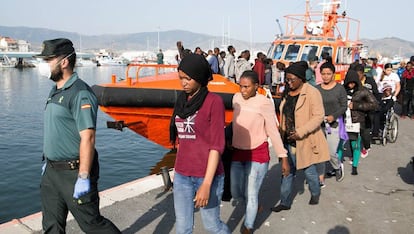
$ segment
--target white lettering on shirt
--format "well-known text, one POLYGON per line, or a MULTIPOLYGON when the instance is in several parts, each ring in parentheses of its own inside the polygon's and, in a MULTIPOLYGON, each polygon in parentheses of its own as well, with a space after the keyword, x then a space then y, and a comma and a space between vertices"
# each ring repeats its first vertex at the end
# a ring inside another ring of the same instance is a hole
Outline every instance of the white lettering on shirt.
POLYGON ((197 113, 196 113, 191 116, 187 117, 186 119, 182 119, 177 116, 176 117, 176 125, 179 139, 196 139, 196 136, 194 128, 195 123, 195 119, 197 115, 197 113))

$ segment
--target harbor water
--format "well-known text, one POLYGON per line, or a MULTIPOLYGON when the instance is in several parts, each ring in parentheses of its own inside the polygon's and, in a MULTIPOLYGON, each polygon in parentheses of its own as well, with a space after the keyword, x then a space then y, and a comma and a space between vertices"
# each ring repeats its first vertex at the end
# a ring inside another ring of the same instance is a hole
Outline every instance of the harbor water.
MULTIPOLYGON (((0 68, 0 171, 2 179, 0 181, 0 224, 15 218, 20 218, 41 210, 39 185, 42 162, 43 116, 46 99, 54 82, 40 76, 37 68, 16 69, 12 68, 0 68)), ((107 115, 99 110, 97 123, 96 146, 99 153, 101 170, 99 184, 99 189, 103 190, 150 174, 150 170, 169 150, 155 144, 127 129, 120 131, 106 128, 106 121, 113 120, 107 115)), ((121 79, 125 74, 125 67, 80 67, 76 69, 81 78, 90 85, 110 82, 112 73, 121 79)))

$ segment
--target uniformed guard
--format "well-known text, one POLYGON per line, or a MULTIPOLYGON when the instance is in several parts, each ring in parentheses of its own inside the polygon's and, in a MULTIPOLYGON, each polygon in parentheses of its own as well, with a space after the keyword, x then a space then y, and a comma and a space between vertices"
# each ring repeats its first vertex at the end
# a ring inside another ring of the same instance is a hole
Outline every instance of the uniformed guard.
POLYGON ((96 97, 90 87, 78 77, 77 73, 73 71, 76 60, 76 54, 72 42, 64 38, 43 41, 43 51, 35 57, 43 58, 46 63, 40 63, 39 68, 41 75, 51 79, 56 85, 52 88, 46 103, 44 118, 44 137, 43 156, 46 161, 42 168, 41 189, 42 211, 43 217, 42 224, 44 233, 65 233, 66 222, 68 211, 72 213, 82 230, 86 233, 120 233, 119 229, 110 221, 101 215, 99 209, 99 201, 97 184, 99 176, 98 154, 95 148, 95 139, 97 112, 98 105, 96 97))

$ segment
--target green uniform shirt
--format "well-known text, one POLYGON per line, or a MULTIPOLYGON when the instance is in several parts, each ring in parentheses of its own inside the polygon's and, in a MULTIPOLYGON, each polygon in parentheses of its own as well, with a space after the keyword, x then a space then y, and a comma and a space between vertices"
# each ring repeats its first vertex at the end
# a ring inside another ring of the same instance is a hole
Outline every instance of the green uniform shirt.
POLYGON ((47 100, 44 118, 44 144, 43 148, 44 154, 48 159, 56 161, 79 159, 80 139, 79 132, 86 129, 96 129, 97 110, 98 106, 96 96, 88 85, 78 77, 77 73, 73 73, 70 79, 64 85, 60 90, 55 85, 52 89, 47 100))

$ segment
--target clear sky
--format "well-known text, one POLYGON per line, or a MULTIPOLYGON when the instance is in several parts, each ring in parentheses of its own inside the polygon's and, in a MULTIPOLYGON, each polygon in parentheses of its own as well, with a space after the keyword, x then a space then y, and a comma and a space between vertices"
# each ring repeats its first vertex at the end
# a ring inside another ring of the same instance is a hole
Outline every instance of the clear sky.
MULTIPOLYGON (((69 0, 65 1, 53 0, 11 0, 3 3, 0 12, 0 26, 22 26, 53 29, 89 35, 152 32, 178 29, 218 36, 222 36, 224 32, 228 32, 233 39, 257 42, 270 42, 279 31, 275 19, 279 19, 284 28, 284 14, 304 13, 305 5, 305 0, 170 0, 69 0)), ((398 37, 405 40, 414 41, 414 33, 412 26, 414 11, 414 2, 410 0, 394 0, 390 1, 368 0, 344 0, 341 5, 340 12, 346 10, 349 17, 361 20, 361 27, 360 38, 377 39, 385 37, 398 37)), ((311 1, 311 8, 318 9, 322 0, 311 1)))

